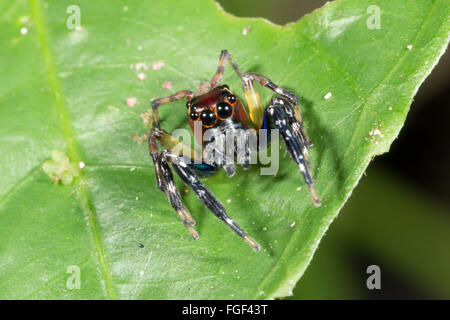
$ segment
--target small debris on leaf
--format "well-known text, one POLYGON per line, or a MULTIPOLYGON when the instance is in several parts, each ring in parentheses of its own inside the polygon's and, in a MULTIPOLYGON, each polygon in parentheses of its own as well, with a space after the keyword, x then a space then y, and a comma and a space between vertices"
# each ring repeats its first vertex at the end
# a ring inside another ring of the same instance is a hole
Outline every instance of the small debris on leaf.
POLYGON ((332 93, 330 92, 328 92, 324 97, 325 100, 327 100, 331 98, 332 97, 332 93))
POLYGON ((152 70, 158 70, 162 68, 165 64, 164 62, 160 61, 155 61, 157 62, 153 62, 152 68, 154 69, 152 70))
POLYGON ((145 74, 141 72, 142 73, 138 73, 137 78, 138 76, 138 79, 142 81, 145 80, 146 76, 145 74))
POLYGON ((59 150, 53 150, 52 152, 51 159, 44 162, 42 166, 45 173, 56 183, 60 182, 65 185, 73 183, 73 179, 79 175, 79 170, 76 164, 70 162, 68 156, 63 152, 59 150))
POLYGON ((137 98, 135 97, 129 97, 131 98, 127 98, 126 101, 127 105, 130 107, 134 107, 137 103, 137 98))
POLYGON ((162 84, 162 88, 166 90, 171 90, 172 88, 172 83, 170 81, 166 81, 162 84))
POLYGON ((144 63, 142 62, 138 62, 137 64, 136 62, 135 69, 138 71, 142 70, 140 69, 144 70, 148 70, 148 66, 144 63))
POLYGON ((140 135, 133 133, 132 135, 131 133, 131 138, 136 142, 139 144, 142 144, 147 141, 147 136, 146 134, 140 135))
POLYGON ((369 132, 369 134, 372 138, 371 137, 371 141, 375 141, 375 144, 378 144, 379 140, 385 135, 380 131, 381 130, 377 127, 375 128, 369 132))
POLYGON ((145 127, 149 127, 150 123, 151 125, 152 119, 152 114, 149 112, 144 112, 140 114, 140 118, 142 119, 144 126, 145 127))
POLYGON ((242 34, 245 36, 246 35, 250 32, 252 27, 250 26, 245 27, 242 31, 242 34))

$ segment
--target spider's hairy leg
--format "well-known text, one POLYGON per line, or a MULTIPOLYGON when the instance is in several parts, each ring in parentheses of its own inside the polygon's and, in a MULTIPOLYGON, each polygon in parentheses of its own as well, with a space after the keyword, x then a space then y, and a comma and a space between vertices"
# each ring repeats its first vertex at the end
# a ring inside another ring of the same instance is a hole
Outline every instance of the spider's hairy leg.
POLYGON ((233 68, 240 78, 242 79, 242 73, 230 54, 227 50, 222 50, 221 53, 219 60, 217 71, 212 78, 211 83, 211 88, 215 88, 220 82, 222 80, 224 71, 225 65, 227 61, 231 64, 233 68))
POLYGON ((297 164, 309 189, 313 201, 316 206, 320 206, 321 203, 314 188, 314 183, 311 171, 309 165, 309 159, 303 151, 308 149, 305 143, 305 138, 300 135, 300 140, 297 136, 292 127, 293 122, 289 115, 293 113, 292 108, 287 101, 280 98, 274 97, 265 112, 265 117, 267 118, 270 128, 278 130, 291 157, 297 164))
POLYGON ((311 147, 312 143, 306 132, 304 128, 303 121, 300 111, 299 102, 297 96, 283 88, 282 88, 275 84, 268 78, 259 74, 253 73, 245 74, 244 78, 248 78, 250 82, 256 81, 261 85, 271 90, 280 96, 288 100, 293 107, 294 112, 296 120, 297 120, 297 124, 293 125, 293 130, 300 133, 304 138, 306 142, 307 147, 311 147))
POLYGON ((172 174, 166 158, 163 153, 159 154, 155 139, 157 139, 155 133, 157 129, 149 134, 149 150, 154 164, 157 183, 159 189, 164 192, 170 203, 177 213, 180 219, 186 227, 194 239, 198 239, 199 235, 193 227, 195 225, 195 221, 187 209, 183 205, 180 194, 174 182, 172 174))
POLYGON ((240 236, 257 251, 260 251, 260 245, 252 239, 246 235, 246 233, 227 215, 225 209, 219 200, 207 189, 190 168, 183 160, 184 159, 172 155, 172 159, 171 164, 178 175, 185 184, 193 189, 197 196, 212 213, 226 224, 236 233, 240 236))
POLYGON ((199 239, 198 234, 193 227, 195 225, 195 221, 187 209, 182 203, 180 194, 175 185, 171 171, 166 158, 159 153, 158 143, 162 145, 166 148, 176 150, 176 154, 187 156, 193 159, 200 158, 194 150, 179 141, 160 128, 158 112, 157 108, 163 104, 179 100, 183 98, 192 99, 193 95, 192 91, 182 90, 170 96, 152 100, 152 128, 148 136, 148 142, 149 152, 154 164, 156 178, 158 188, 164 192, 172 206, 194 239, 199 239))
POLYGON ((213 77, 211 81, 211 88, 216 87, 222 79, 226 62, 228 61, 232 66, 234 70, 240 78, 243 85, 245 97, 248 105, 249 113, 250 118, 254 127, 259 129, 263 120, 264 111, 260 99, 260 97, 253 84, 253 80, 248 77, 242 73, 237 64, 227 50, 222 50, 219 60, 217 71, 213 77))
POLYGON ((177 139, 170 135, 165 131, 160 128, 160 123, 158 111, 158 107, 164 104, 180 100, 185 98, 189 101, 195 96, 191 91, 183 90, 172 95, 165 97, 154 99, 151 101, 152 107, 152 127, 148 139, 150 154, 158 154, 157 140, 167 149, 170 149, 178 155, 184 155, 189 157, 189 158, 201 161, 201 155, 200 155, 190 147, 182 143, 177 139))
POLYGON ((194 96, 193 92, 188 90, 177 91, 176 93, 169 96, 165 97, 158 98, 151 101, 152 107, 152 127, 155 128, 159 128, 159 117, 158 110, 157 110, 160 105, 180 100, 184 98, 188 99, 186 100, 191 100, 194 96))

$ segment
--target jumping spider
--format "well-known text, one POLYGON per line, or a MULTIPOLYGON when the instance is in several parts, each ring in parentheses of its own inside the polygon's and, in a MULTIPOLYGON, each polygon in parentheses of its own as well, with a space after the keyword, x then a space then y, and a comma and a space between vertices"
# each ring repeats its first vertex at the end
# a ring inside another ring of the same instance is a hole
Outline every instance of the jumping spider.
MULTIPOLYGON (((160 105, 186 98, 188 121, 192 129, 200 123, 202 134, 210 130, 214 130, 213 136, 223 134, 226 130, 273 129, 278 129, 292 160, 296 162, 308 187, 313 201, 316 206, 320 206, 320 201, 313 187, 314 182, 310 170, 310 165, 308 149, 312 144, 304 129, 297 98, 294 94, 276 85, 269 79, 261 75, 253 73, 242 73, 227 50, 222 50, 217 70, 211 81, 201 87, 197 94, 187 90, 183 90, 169 96, 152 100, 152 127, 148 139, 149 151, 153 161, 156 175, 157 185, 166 195, 170 203, 194 239, 199 239, 198 234, 193 227, 195 223, 193 218, 182 202, 180 194, 174 182, 169 163, 184 183, 192 188, 196 195, 212 213, 226 224, 256 250, 260 250, 260 245, 249 237, 227 214, 222 204, 204 185, 198 178, 210 176, 216 173, 219 169, 224 168, 229 176, 234 175, 234 165, 227 165, 223 162, 206 162, 204 158, 211 158, 208 154, 211 150, 211 140, 205 141, 202 136, 197 138, 203 146, 203 154, 199 156, 196 151, 174 138, 160 128, 158 109, 160 105), (248 116, 239 98, 234 95, 227 85, 218 85, 222 78, 227 59, 241 79, 249 112, 248 116), (254 86, 254 81, 278 94, 264 110, 259 95, 254 86), (158 144, 162 145, 166 149, 159 153, 158 144), (177 148, 179 152, 172 152, 177 148)), ((249 166, 244 164, 244 168, 249 166)))

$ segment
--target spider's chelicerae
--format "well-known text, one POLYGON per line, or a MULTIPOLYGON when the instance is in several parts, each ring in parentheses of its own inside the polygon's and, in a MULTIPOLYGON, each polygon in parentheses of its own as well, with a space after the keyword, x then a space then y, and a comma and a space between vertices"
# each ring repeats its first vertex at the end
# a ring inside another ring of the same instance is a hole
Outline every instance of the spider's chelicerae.
MULTIPOLYGON (((312 144, 304 129, 297 98, 294 94, 276 85, 269 79, 261 75, 253 73, 242 73, 226 49, 222 50, 220 57, 217 71, 210 82, 204 83, 196 94, 188 90, 183 90, 169 96, 152 100, 152 129, 149 135, 148 142, 150 154, 154 163, 157 185, 166 195, 170 203, 194 239, 199 239, 198 234, 193 227, 195 223, 193 218, 182 202, 180 194, 174 182, 169 163, 184 183, 193 189, 197 196, 212 213, 225 223, 255 249, 260 251, 260 245, 246 234, 227 214, 222 204, 204 185, 198 178, 214 175, 219 169, 224 168, 229 176, 234 175, 235 167, 223 161, 214 161, 209 153, 213 151, 222 152, 213 145, 214 137, 223 134, 228 130, 245 131, 252 129, 259 130, 264 129, 269 130, 278 129, 286 148, 292 159, 297 163, 311 194, 312 199, 315 205, 320 206, 320 201, 313 187, 314 182, 310 170, 310 163, 308 153, 308 149, 312 144), (158 107, 163 104, 179 100, 186 98, 187 114, 189 123, 192 129, 200 124, 202 135, 196 137, 203 147, 201 156, 197 152, 176 139, 160 128, 158 112, 158 107), (219 85, 223 75, 225 64, 227 59, 241 79, 249 113, 248 115, 241 102, 236 95, 232 93, 227 85, 219 85), (267 107, 263 109, 259 95, 254 86, 254 81, 276 93, 267 107), (210 139, 206 141, 203 137, 209 132, 210 139), (161 153, 158 147, 159 143, 165 148, 161 153)), ((248 167, 248 161, 241 166, 248 167)), ((246 155, 255 151, 247 150, 246 155)))

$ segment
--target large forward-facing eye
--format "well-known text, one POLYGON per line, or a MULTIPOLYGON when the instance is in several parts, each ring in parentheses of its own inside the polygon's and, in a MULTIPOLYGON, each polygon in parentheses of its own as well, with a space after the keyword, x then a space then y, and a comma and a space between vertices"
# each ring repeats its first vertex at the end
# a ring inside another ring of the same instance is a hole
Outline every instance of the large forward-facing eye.
POLYGON ((209 110, 205 110, 201 112, 200 117, 201 122, 202 120, 202 125, 206 126, 207 127, 211 126, 215 124, 217 120, 216 116, 213 111, 209 110))
POLYGON ((224 120, 228 118, 232 115, 233 111, 232 107, 228 104, 223 102, 219 103, 218 103, 216 108, 217 110, 217 115, 219 119, 224 120))

